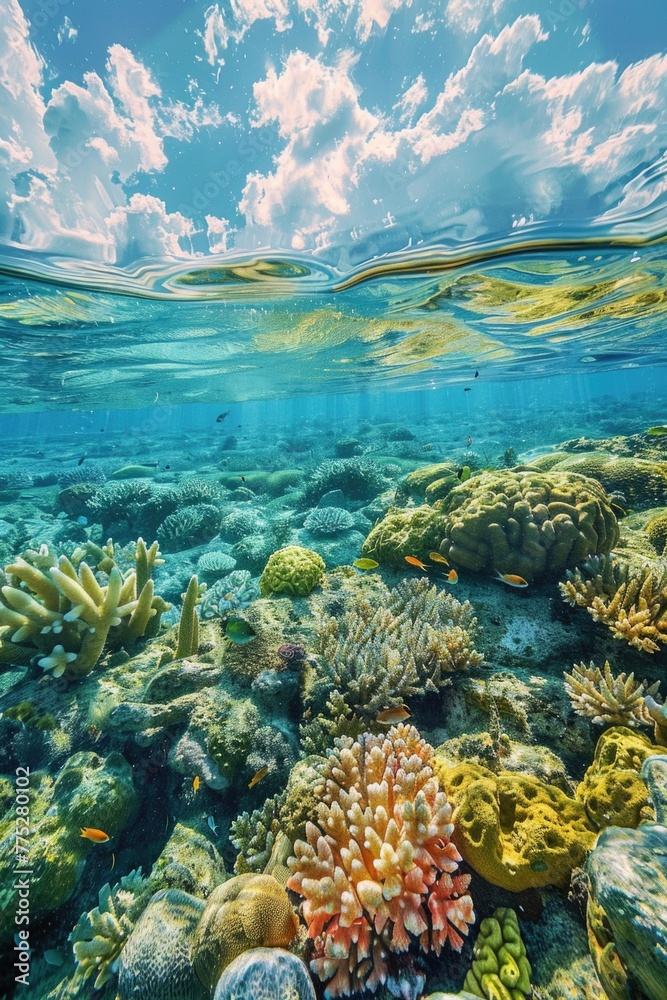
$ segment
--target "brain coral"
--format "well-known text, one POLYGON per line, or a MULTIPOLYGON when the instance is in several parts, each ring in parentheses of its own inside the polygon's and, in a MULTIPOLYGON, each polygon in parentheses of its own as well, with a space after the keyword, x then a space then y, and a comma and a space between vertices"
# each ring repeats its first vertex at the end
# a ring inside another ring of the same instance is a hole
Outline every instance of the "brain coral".
POLYGON ((667 466, 663 463, 658 463, 633 457, 621 457, 605 452, 594 452, 570 457, 556 466, 557 470, 570 470, 598 480, 606 491, 622 494, 626 502, 636 510, 644 510, 665 504, 667 500, 667 466))
POLYGON ((430 508, 426 506, 402 512, 391 511, 371 532, 363 546, 364 554, 398 565, 405 554, 426 555, 429 548, 436 548, 454 564, 477 572, 494 571, 521 575, 530 582, 542 576, 558 576, 566 567, 575 565, 592 554, 609 552, 619 540, 618 524, 603 488, 596 481, 574 473, 553 471, 549 473, 515 469, 499 472, 485 472, 454 488, 444 500, 438 501, 430 508))
POLYGON ((595 840, 597 829, 591 822, 582 803, 571 799, 559 789, 534 778, 510 772, 495 773, 481 766, 465 763, 452 768, 440 765, 436 771, 439 781, 456 807, 454 840, 466 861, 485 879, 492 884, 516 892, 529 888, 549 885, 568 886, 572 869, 580 864, 595 840))
POLYGON ((285 890, 272 876, 264 874, 244 874, 235 876, 216 888, 208 899, 193 941, 194 966, 199 979, 208 991, 214 989, 224 969, 237 957, 251 948, 288 946, 297 933, 298 921, 285 890))
POLYGON ((307 842, 297 841, 288 865, 293 873, 287 887, 304 896, 303 913, 316 948, 311 967, 326 985, 325 997, 345 996, 364 989, 374 991, 388 977, 388 952, 407 952, 416 937, 422 950, 439 952, 447 942, 458 951, 474 918, 472 901, 467 892, 470 876, 455 874, 460 857, 450 838, 452 833, 451 808, 444 793, 439 790, 429 763, 433 751, 413 727, 402 725, 392 728, 386 737, 365 734, 356 742, 344 737, 336 741, 337 747, 327 760, 318 810, 319 827, 309 822, 306 827, 307 842))
POLYGON ((316 995, 306 966, 296 955, 274 948, 256 948, 245 952, 237 958, 226 968, 217 984, 213 1000, 316 1000, 316 995))
POLYGON ((276 593, 286 593, 296 596, 306 596, 318 585, 325 571, 325 563, 318 554, 309 549, 298 546, 288 546, 272 553, 259 582, 261 592, 265 595, 276 593))

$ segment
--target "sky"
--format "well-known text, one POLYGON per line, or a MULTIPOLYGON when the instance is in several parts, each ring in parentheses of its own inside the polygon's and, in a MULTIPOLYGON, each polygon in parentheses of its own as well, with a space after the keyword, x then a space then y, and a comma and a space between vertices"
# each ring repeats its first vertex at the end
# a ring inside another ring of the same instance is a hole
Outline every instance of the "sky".
POLYGON ((145 258, 189 259, 259 250, 314 255, 343 271, 383 254, 433 245, 452 247, 513 238, 532 229, 543 235, 665 232, 667 213, 667 21, 662 0, 405 0, 162 0, 2 0, 0 7, 0 249, 126 268, 145 258))

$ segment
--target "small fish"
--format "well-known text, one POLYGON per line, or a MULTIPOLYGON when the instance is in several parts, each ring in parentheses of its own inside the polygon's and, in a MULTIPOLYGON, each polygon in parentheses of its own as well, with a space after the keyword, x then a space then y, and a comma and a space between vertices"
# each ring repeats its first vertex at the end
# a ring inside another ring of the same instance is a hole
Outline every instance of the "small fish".
POLYGON ((115 867, 115 861, 116 861, 115 857, 115 853, 112 852, 112 858, 111 869, 112 871, 115 867))
POLYGON ((228 416, 230 411, 228 410, 218 415, 216 419, 216 423, 221 423, 228 416))
POLYGON ((464 392, 468 392, 472 390, 471 389, 470 387, 465 387, 464 390, 464 392))
POLYGON ((168 464, 166 465, 165 466, 165 470, 170 470, 170 465, 168 464))
POLYGON ((200 777, 197 774, 193 779, 192 783, 193 793, 197 793, 200 787, 201 781, 200 777))
POLYGON ((426 565, 417 558, 413 556, 405 556, 405 561, 410 565, 420 569, 424 571, 428 571, 426 565))
POLYGON ((207 823, 213 834, 217 836, 218 832, 213 816, 209 815, 207 819, 207 823))
POLYGON ((478 378, 479 374, 479 372, 480 371, 476 370, 474 376, 475 379, 478 378))
POLYGON ((667 425, 656 425, 649 428, 645 433, 649 436, 661 437, 667 435, 667 425))
POLYGON ((405 721, 411 717, 411 713, 406 705, 396 707, 382 711, 376 716, 376 720, 379 724, 388 726, 397 724, 405 721))
POLYGON ((80 836, 85 839, 87 839, 94 843, 106 843, 110 838, 104 831, 94 828, 81 828, 80 836))
POLYGON ((528 582, 521 576, 513 574, 502 574, 497 571, 495 571, 492 577, 510 586, 517 588, 524 588, 529 586, 528 582))
POLYGON ((358 569, 363 570, 372 570, 378 568, 379 563, 373 559, 369 558, 360 558, 353 561, 352 565, 358 569))
POLYGON ((44 951, 43 956, 47 963, 52 966, 59 967, 63 965, 65 961, 65 959, 61 952, 55 949, 48 949, 44 951))
POLYGON ((468 435, 467 440, 467 447, 470 448, 473 442, 473 440, 472 436, 468 435))
POLYGON ((265 765, 257 771, 248 784, 248 788, 251 789, 263 779, 267 774, 269 769, 267 765, 265 765))
POLYGON ((459 579, 458 574, 455 569, 451 569, 449 573, 447 574, 447 578, 448 582, 452 585, 456 585, 459 579))
POLYGON ((457 473, 457 477, 462 483, 467 481, 471 475, 471 470, 469 466, 463 466, 458 469, 457 473))
POLYGON ((78 460, 77 465, 79 467, 82 465, 85 460, 87 456, 84 455, 78 460))
POLYGON ((245 475, 244 477, 243 475, 240 477, 242 482, 245 483, 246 481, 245 475))
POLYGON ((429 559, 434 562, 442 565, 449 566, 448 560, 442 555, 438 551, 433 551, 429 553, 429 559))
POLYGON ((245 645, 252 641, 256 638, 256 632, 246 620, 236 615, 232 615, 227 618, 224 631, 227 638, 237 645, 245 645))

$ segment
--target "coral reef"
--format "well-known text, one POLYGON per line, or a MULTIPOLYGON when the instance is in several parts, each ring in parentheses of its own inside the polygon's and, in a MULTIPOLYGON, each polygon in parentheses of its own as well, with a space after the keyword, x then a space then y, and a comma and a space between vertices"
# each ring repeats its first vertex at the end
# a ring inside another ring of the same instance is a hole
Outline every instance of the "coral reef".
POLYGON ((275 948, 254 948, 238 956, 224 971, 217 984, 213 1000, 317 1000, 307 967, 297 956, 275 948))
POLYGON ((200 585, 197 576, 193 575, 190 580, 186 591, 183 595, 183 603, 178 628, 178 637, 176 654, 177 658, 182 658, 196 655, 199 647, 199 616, 197 610, 205 585, 200 585))
POLYGON ((515 892, 547 885, 568 886, 572 869, 580 864, 595 840, 597 829, 591 822, 582 803, 570 798, 559 789, 528 776, 501 771, 497 775, 485 767, 464 763, 451 769, 441 766, 434 767, 438 780, 455 807, 455 830, 453 838, 464 859, 489 883, 515 892))
POLYGON ((256 947, 287 947, 296 935, 298 921, 285 890, 272 876, 263 874, 244 874, 235 876, 215 889, 207 901, 193 939, 194 966, 199 980, 208 991, 214 989, 224 969, 243 952, 256 947))
POLYGON ((321 582, 325 569, 325 563, 318 554, 306 548, 295 546, 288 546, 273 553, 265 567, 259 582, 261 593, 265 595, 285 593, 295 596, 306 596, 321 582))
POLYGON ((606 625, 616 639, 623 640, 635 648, 648 653, 656 653, 667 641, 667 571, 654 571, 649 565, 635 572, 626 564, 613 560, 609 555, 588 560, 573 572, 567 571, 567 580, 559 585, 563 598, 572 606, 585 607, 593 619, 606 625))
POLYGON ((384 738, 365 734, 358 742, 342 738, 327 761, 318 810, 318 825, 307 823, 307 842, 297 841, 288 864, 293 873, 287 886, 305 897, 303 913, 316 949, 311 967, 326 985, 326 997, 346 995, 363 988, 374 990, 388 979, 390 955, 407 951, 416 937, 422 950, 439 952, 447 942, 458 951, 474 918, 468 876, 455 874, 460 857, 451 841, 451 807, 434 779, 430 764, 432 748, 421 739, 415 728, 403 725, 392 728, 384 738))
POLYGON ((346 499, 352 501, 362 501, 371 499, 385 487, 385 480, 379 467, 370 460, 354 457, 326 461, 319 465, 310 476, 303 495, 303 502, 306 507, 315 507, 324 494, 333 490, 340 490, 346 499))
POLYGON ((598 480, 607 492, 622 494, 628 504, 638 511, 666 504, 667 500, 667 472, 662 464, 635 457, 625 457, 612 455, 604 451, 597 451, 570 456, 556 466, 557 471, 567 469, 598 480))
MULTIPOLYGON (((151 483, 139 480, 131 481, 108 482, 104 487, 95 491, 86 502, 86 512, 91 520, 101 524, 105 533, 112 531, 118 536, 129 538, 138 535, 154 536, 161 522, 176 511, 178 504, 178 496, 175 491, 169 488, 161 488, 151 483)), ((89 483, 94 481, 86 477, 82 482, 89 483)))
POLYGON ((304 521, 304 528, 315 537, 323 537, 341 534, 353 528, 356 521, 351 514, 343 508, 333 507, 319 507, 310 511, 304 521))
POLYGON ((200 605, 202 618, 208 618, 242 610, 250 605, 260 594, 258 582, 253 578, 248 570, 233 570, 229 575, 218 580, 204 592, 200 605))
POLYGON ((162 522, 157 530, 157 535, 165 552, 175 552, 209 542, 213 539, 220 529, 220 513, 219 508, 211 504, 202 503, 182 507, 167 516, 162 522))
POLYGON ((641 821, 651 819, 652 815, 648 802, 648 792, 639 774, 644 763, 652 755, 660 753, 660 747, 652 745, 648 737, 618 725, 602 733, 598 740, 593 761, 576 791, 576 798, 584 804, 588 818, 599 830, 611 826, 636 828, 641 821))
POLYGON ((122 574, 114 559, 114 549, 110 540, 103 550, 89 542, 86 549, 77 549, 71 558, 48 551, 29 561, 20 556, 4 570, 11 583, 1 589, 4 602, 0 607, 0 651, 0 662, 26 662, 32 659, 55 676, 81 677, 91 672, 105 649, 129 646, 140 637, 156 635, 161 616, 170 607, 155 594, 150 572, 160 559, 156 542, 148 549, 140 538, 135 551, 135 569, 122 574), (83 558, 90 553, 96 561, 92 568, 83 558), (99 574, 106 576, 106 582, 100 583, 99 574))
POLYGON ((660 685, 658 681, 651 686, 646 680, 638 683, 634 679, 634 674, 621 673, 617 676, 613 675, 609 661, 605 661, 602 669, 597 667, 592 660, 588 667, 583 663, 573 666, 572 673, 564 673, 566 690, 570 698, 573 708, 578 715, 591 719, 595 724, 604 725, 639 726, 647 724, 647 713, 645 707, 645 695, 656 696, 660 685))
POLYGON ((526 956, 526 950, 522 940, 516 913, 512 908, 498 908, 492 916, 482 920, 473 950, 472 966, 466 976, 464 987, 470 994, 489 1000, 524 1000, 531 997, 531 968, 526 956))
POLYGON ((667 510, 652 518, 647 524, 645 530, 651 543, 659 554, 663 554, 667 545, 667 510))
POLYGON ((225 551, 218 549, 213 549, 202 554, 197 561, 197 574, 207 582, 218 580, 219 578, 231 573, 234 569, 236 565, 236 560, 225 551))

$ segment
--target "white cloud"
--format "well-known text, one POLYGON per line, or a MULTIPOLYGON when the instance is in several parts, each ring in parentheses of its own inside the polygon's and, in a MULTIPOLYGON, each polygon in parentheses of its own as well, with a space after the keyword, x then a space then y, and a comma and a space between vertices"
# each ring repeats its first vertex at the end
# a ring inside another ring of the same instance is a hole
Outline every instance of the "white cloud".
POLYGON ((232 231, 228 220, 210 215, 206 215, 205 219, 207 228, 207 235, 210 252, 217 253, 225 252, 228 248, 228 243, 230 235, 232 231))
POLYGON ((280 32, 285 31, 290 26, 289 15, 289 0, 230 0, 231 18, 227 18, 221 6, 217 3, 208 7, 204 14, 204 31, 198 33, 203 41, 207 60, 211 66, 220 66, 224 64, 223 52, 232 40, 238 44, 252 25, 259 20, 273 20, 275 29, 280 32))
MULTIPOLYGON (((392 14, 406 4, 405 0, 361 0, 359 15, 357 22, 357 34, 362 43, 367 41, 374 28, 384 31, 390 21, 392 14)), ((409 5, 410 0, 406 0, 409 5)))
POLYGON ((498 14, 506 0, 449 0, 446 7, 445 18, 447 25, 466 34, 470 34, 475 32, 492 17, 498 14))
POLYGON ((66 16, 62 24, 57 33, 58 44, 62 44, 67 41, 75 41, 78 35, 78 29, 75 28, 69 18, 66 16))
POLYGON ((127 205, 120 206, 111 213, 106 221, 109 235, 115 250, 117 263, 129 262, 141 257, 166 256, 178 257, 192 255, 191 241, 195 231, 193 223, 179 212, 168 213, 163 201, 153 196, 137 193, 132 196, 127 205))

